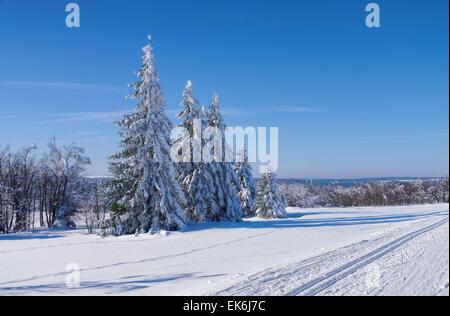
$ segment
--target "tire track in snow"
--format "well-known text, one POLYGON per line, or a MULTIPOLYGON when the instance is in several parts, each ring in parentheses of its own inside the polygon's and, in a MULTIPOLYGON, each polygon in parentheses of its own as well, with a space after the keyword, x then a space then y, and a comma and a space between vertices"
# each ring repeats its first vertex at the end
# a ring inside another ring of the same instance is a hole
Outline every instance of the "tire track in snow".
POLYGON ((215 295, 286 295, 290 296, 303 295, 316 295, 348 276, 396 249, 417 237, 449 222, 448 216, 447 218, 413 231, 391 241, 386 243, 386 235, 372 242, 364 241, 335 250, 329 252, 300 262, 288 265, 278 269, 268 269, 251 276, 248 280, 216 293, 215 295), (368 253, 355 259, 355 254, 369 247, 376 248, 368 253), (318 277, 311 279, 302 285, 292 289, 295 283, 299 284, 311 275, 319 275, 318 277), (347 262, 346 264, 338 266, 337 260, 347 262), (330 269, 329 264, 335 266, 330 269), (322 271, 328 268, 328 272, 322 271))
POLYGON ((360 258, 350 262, 345 265, 326 274, 306 284, 287 293, 288 296, 296 296, 302 294, 311 296, 316 295, 339 281, 387 254, 398 248, 404 244, 423 234, 449 222, 448 217, 438 222, 407 234, 402 237, 396 239, 360 258))

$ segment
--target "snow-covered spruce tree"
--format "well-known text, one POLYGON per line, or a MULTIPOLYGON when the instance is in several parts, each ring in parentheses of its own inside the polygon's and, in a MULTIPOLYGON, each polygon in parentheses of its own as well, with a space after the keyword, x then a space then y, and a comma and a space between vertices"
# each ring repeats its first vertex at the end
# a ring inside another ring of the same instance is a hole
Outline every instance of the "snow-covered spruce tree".
POLYGON ((177 116, 181 121, 180 127, 184 129, 184 133, 178 139, 176 143, 177 147, 188 152, 183 153, 183 162, 179 163, 179 180, 186 197, 186 212, 190 220, 197 222, 201 222, 211 220, 215 217, 218 209, 215 197, 216 191, 213 185, 213 178, 211 172, 211 165, 201 161, 201 150, 202 146, 195 148, 192 143, 204 144, 201 138, 201 132, 207 123, 207 113, 204 107, 199 107, 199 103, 193 98, 192 91, 192 82, 188 81, 183 92, 182 110, 177 116), (194 162, 194 155, 197 159, 194 162))
POLYGON ((213 162, 211 164, 216 192, 216 199, 219 210, 216 217, 211 220, 218 221, 240 221, 242 217, 242 212, 239 198, 237 194, 240 189, 240 183, 232 162, 227 162, 225 159, 227 151, 231 150, 227 144, 225 138, 225 124, 222 116, 220 112, 218 95, 214 93, 209 115, 209 126, 216 129, 220 132, 220 136, 222 140, 222 145, 220 159, 213 162))
POLYGON ((248 161, 248 156, 246 151, 243 147, 239 152, 235 166, 235 171, 240 181, 241 188, 238 193, 241 203, 241 208, 244 216, 250 216, 254 215, 254 207, 253 209, 256 193, 256 188, 255 183, 253 177, 253 171, 251 166, 248 161))
POLYGON ((269 168, 268 168, 263 175, 259 182, 258 182, 256 194, 256 199, 254 207, 256 216, 268 219, 271 218, 281 218, 287 215, 284 204, 281 197, 278 192, 276 184, 276 176, 274 172, 269 168))
POLYGON ((183 207, 185 200, 184 195, 176 178, 177 174, 175 166, 170 157, 170 140, 171 124, 165 113, 165 103, 159 83, 159 78, 155 68, 152 47, 148 45, 143 48, 143 64, 141 69, 138 73, 140 80, 130 86, 135 90, 129 97, 138 100, 138 104, 132 113, 126 115, 117 123, 120 129, 122 150, 111 157, 110 169, 114 175, 110 191, 110 195, 113 200, 111 206, 112 216, 111 220, 105 223, 106 233, 111 233, 116 235, 137 233, 154 232, 160 229, 171 230, 177 230, 184 226, 186 219, 183 207))

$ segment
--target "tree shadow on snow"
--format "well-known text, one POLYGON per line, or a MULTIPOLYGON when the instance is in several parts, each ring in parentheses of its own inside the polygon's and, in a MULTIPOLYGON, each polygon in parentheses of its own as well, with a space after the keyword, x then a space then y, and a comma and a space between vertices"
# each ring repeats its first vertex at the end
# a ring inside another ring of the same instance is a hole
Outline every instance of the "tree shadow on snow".
POLYGON ((424 218, 440 216, 448 216, 448 212, 440 211, 425 213, 417 214, 404 214, 377 216, 346 217, 340 217, 320 219, 308 219, 294 220, 303 217, 304 214, 300 213, 294 213, 287 217, 286 219, 262 221, 256 221, 252 222, 248 221, 244 222, 244 226, 250 228, 265 228, 269 227, 278 228, 309 227, 318 227, 341 226, 359 225, 378 224, 401 222, 409 221, 424 218))
POLYGON ((435 211, 433 212, 410 214, 399 214, 376 216, 342 217, 336 217, 316 219, 309 219, 303 217, 315 215, 327 215, 350 214, 346 212, 338 213, 326 212, 290 213, 287 217, 282 219, 254 220, 246 220, 236 223, 228 223, 224 222, 218 223, 209 223, 197 224, 189 227, 188 231, 195 231, 209 229, 245 228, 257 229, 262 228, 294 228, 325 227, 329 227, 361 225, 381 224, 410 221, 424 218, 435 217, 448 216, 448 211, 435 211))
POLYGON ((80 291, 85 290, 100 290, 100 292, 107 295, 110 294, 119 294, 131 291, 146 289, 152 285, 191 277, 194 275, 190 274, 178 274, 174 275, 155 278, 144 278, 147 276, 131 276, 120 278, 116 281, 81 281, 79 286, 72 288, 68 287, 64 282, 62 283, 47 284, 23 286, 0 287, 0 294, 5 295, 10 295, 21 294, 27 295, 52 294, 69 295, 76 294, 80 291))
POLYGON ((40 233, 35 234, 37 233, 29 232, 31 233, 20 233, 12 234, 0 235, 0 241, 7 240, 31 240, 35 239, 39 240, 41 239, 45 240, 48 239, 52 239, 64 237, 65 236, 57 234, 51 233, 42 234, 40 233))

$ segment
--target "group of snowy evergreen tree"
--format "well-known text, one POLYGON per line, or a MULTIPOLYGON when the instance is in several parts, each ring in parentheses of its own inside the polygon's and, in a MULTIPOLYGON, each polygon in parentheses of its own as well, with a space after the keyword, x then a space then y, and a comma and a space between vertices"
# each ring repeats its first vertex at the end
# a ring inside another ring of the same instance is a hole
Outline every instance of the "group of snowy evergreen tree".
POLYGON ((237 221, 241 219, 242 212, 237 194, 241 189, 241 185, 234 170, 232 163, 223 162, 226 148, 225 137, 225 125, 219 110, 218 96, 214 95, 209 111, 204 106, 200 106, 192 94, 192 83, 188 81, 183 92, 183 108, 177 116, 181 121, 180 126, 185 132, 176 142, 176 147, 185 150, 188 154, 184 156, 184 162, 178 164, 178 178, 187 200, 185 205, 186 213, 189 219, 195 221, 220 221, 224 220, 237 221), (194 155, 201 156, 201 150, 194 148, 192 144, 197 140, 202 148, 205 142, 202 136, 195 129, 194 122, 200 122, 200 130, 209 127, 217 128, 222 138, 222 148, 218 151, 223 155, 219 162, 214 161, 207 163, 194 155))
POLYGON ((215 93, 209 108, 200 105, 192 93, 192 83, 188 81, 183 92, 182 110, 178 113, 179 125, 185 132, 173 142, 171 138, 172 125, 165 112, 166 105, 159 83, 159 77, 154 65, 154 58, 151 45, 143 47, 143 65, 138 73, 139 81, 131 85, 134 90, 130 97, 137 99, 138 103, 133 112, 124 116, 118 123, 121 136, 121 151, 111 156, 110 168, 114 176, 109 189, 111 213, 111 219, 105 222, 103 229, 105 233, 116 235, 155 232, 159 230, 178 230, 190 222, 219 221, 240 221, 243 217, 256 215, 264 218, 283 217, 286 213, 284 205, 277 192, 274 173, 269 170, 264 174, 256 189, 251 169, 246 153, 242 150, 236 162, 224 162, 223 156, 229 149, 225 141, 225 124, 219 108, 219 98, 215 93), (212 127, 221 132, 222 142, 219 159, 208 162, 191 158, 198 153, 192 148, 192 140, 199 136, 201 144, 205 141, 195 131, 194 122, 201 122, 202 128, 212 127), (189 153, 189 158, 176 164, 171 158, 171 148, 173 144, 189 153))

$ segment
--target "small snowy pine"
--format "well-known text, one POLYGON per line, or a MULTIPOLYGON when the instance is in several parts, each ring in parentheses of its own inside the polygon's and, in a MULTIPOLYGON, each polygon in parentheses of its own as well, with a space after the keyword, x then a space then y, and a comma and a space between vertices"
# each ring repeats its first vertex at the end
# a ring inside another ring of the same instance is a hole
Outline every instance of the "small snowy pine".
POLYGON ((257 186, 256 199, 254 207, 256 216, 267 219, 274 218, 284 218, 287 214, 284 203, 280 195, 279 195, 276 183, 276 176, 274 172, 269 168, 268 168, 262 177, 257 186))
POLYGON ((244 216, 254 216, 254 205, 256 194, 256 188, 255 183, 253 177, 253 171, 251 166, 248 161, 248 156, 246 151, 243 147, 239 152, 235 166, 235 171, 240 181, 241 188, 238 193, 241 203, 241 208, 244 216))
POLYGON ((220 131, 222 139, 222 157, 221 161, 215 161, 211 163, 213 171, 214 183, 217 192, 216 197, 220 211, 217 217, 212 220, 217 221, 240 221, 242 218, 242 211, 238 195, 237 195, 240 189, 240 183, 232 163, 225 161, 226 153, 230 148, 225 139, 225 124, 219 108, 219 98, 217 94, 214 94, 212 100, 209 116, 209 126, 217 128, 220 131))
POLYGON ((182 111, 176 116, 183 121, 178 125, 186 130, 185 135, 181 135, 177 141, 177 147, 186 149, 190 148, 189 157, 186 157, 188 161, 179 163, 179 180, 186 197, 186 213, 190 220, 198 222, 210 221, 217 217, 218 209, 215 198, 216 190, 213 185, 213 180, 211 164, 193 160, 194 150, 191 142, 196 141, 205 142, 201 139, 201 131, 194 132, 194 121, 201 122, 201 130, 207 123, 207 110, 203 107, 199 108, 199 104, 194 98, 192 94, 192 82, 188 81, 183 92, 182 111))

